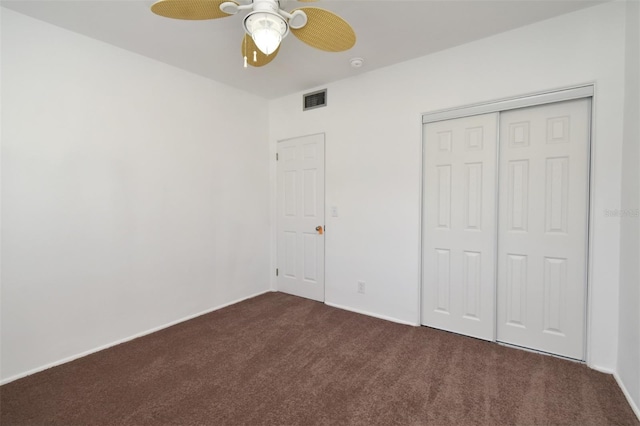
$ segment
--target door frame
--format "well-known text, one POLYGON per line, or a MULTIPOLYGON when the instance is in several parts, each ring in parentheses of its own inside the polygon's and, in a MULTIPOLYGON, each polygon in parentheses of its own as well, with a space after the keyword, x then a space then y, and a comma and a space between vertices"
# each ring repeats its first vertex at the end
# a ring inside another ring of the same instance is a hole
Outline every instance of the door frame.
POLYGON ((323 299, 321 303, 326 303, 326 248, 327 244, 326 233, 326 221, 327 216, 326 199, 327 190, 326 185, 326 162, 327 158, 326 153, 326 147, 327 143, 326 132, 316 132, 306 134, 278 139, 272 144, 272 148, 270 154, 272 167, 270 171, 271 189, 271 198, 272 202, 271 207, 271 257, 270 290, 273 292, 279 292, 277 275, 278 263, 278 217, 277 213, 278 203, 278 188, 277 175, 279 143, 312 136, 323 136, 323 177, 324 195, 322 199, 323 203, 323 211, 324 223, 322 223, 324 236, 323 253, 323 263, 322 267, 324 280, 323 285, 323 299))
MULTIPOLYGON (((591 109, 589 117, 589 126, 590 132, 587 150, 587 204, 586 257, 585 285, 586 285, 584 313, 584 346, 585 362, 590 366, 591 352, 591 338, 592 288, 591 281, 593 265, 593 220, 595 216, 593 198, 595 167, 593 154, 595 141, 596 82, 591 82, 583 84, 559 88, 547 91, 526 94, 463 106, 426 112, 421 114, 420 162, 419 203, 419 254, 418 277, 419 282, 417 298, 418 310, 417 324, 422 325, 422 300, 424 283, 422 279, 423 255, 424 248, 422 243, 424 226, 423 222, 424 180, 425 169, 424 164, 424 125, 429 123, 467 117, 482 114, 505 111, 571 100, 587 98, 591 99, 591 109)), ((497 315, 494 315, 494 338, 493 342, 497 342, 497 315)), ((497 282, 494 282, 494 295, 497 308, 497 282)), ((495 201, 497 210, 499 200, 498 193, 497 184, 495 201)), ((495 248, 496 254, 498 249, 498 236, 496 232, 495 239, 495 248)), ((496 161, 499 161, 499 146, 496 150, 496 161)), ((498 260, 496 255, 494 268, 497 273, 497 264, 498 260)), ((500 134, 498 129, 498 142, 500 139, 500 134)), ((498 219, 496 214, 496 225, 498 219)))

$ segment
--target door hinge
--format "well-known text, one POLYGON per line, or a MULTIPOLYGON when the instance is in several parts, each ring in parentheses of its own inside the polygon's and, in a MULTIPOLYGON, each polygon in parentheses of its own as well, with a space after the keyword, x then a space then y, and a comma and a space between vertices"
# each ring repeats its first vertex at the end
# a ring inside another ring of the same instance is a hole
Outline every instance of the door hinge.
POLYGON ((276 153, 276 161, 280 160, 279 159, 279 155, 280 154, 276 153))
POLYGON ((279 271, 277 267, 276 269, 276 276, 280 275, 279 274, 279 271))

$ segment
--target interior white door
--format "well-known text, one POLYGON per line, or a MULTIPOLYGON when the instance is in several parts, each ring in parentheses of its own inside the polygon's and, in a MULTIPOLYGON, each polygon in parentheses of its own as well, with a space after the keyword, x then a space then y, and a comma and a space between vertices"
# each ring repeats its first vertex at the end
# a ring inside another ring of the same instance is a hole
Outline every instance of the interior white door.
POLYGON ((278 142, 277 181, 277 286, 279 291, 319 301, 324 301, 324 143, 324 134, 318 134, 278 142))
POLYGON ((499 341, 582 360, 584 356, 587 238, 588 216, 588 159, 590 135, 590 99, 576 100, 508 111, 501 114, 500 125, 501 142, 500 153, 498 271, 498 314, 497 337, 499 341))
POLYGON ((487 340, 495 340, 495 252, 496 230, 496 156, 498 113, 493 113, 425 124, 423 134, 423 195, 422 324, 487 340))

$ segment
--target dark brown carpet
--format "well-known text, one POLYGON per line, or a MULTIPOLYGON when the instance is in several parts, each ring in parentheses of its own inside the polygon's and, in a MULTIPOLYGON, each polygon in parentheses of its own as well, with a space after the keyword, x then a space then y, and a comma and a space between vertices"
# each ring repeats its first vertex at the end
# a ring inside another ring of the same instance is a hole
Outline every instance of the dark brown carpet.
POLYGON ((467 424, 512 425, 518 424, 639 425, 637 420, 613 378, 579 364, 426 328, 405 326, 329 307, 323 304, 279 293, 267 294, 0 387, 1 425, 44 424, 75 425, 180 425, 341 424, 378 425, 467 424))

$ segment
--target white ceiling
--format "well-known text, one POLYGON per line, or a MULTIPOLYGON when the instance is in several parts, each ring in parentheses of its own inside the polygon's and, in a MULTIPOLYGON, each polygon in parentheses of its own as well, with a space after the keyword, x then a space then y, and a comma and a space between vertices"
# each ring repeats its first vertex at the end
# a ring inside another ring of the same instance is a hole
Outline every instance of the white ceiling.
POLYGON ((35 18, 253 93, 270 99, 319 86, 334 81, 421 56, 600 3, 607 0, 441 0, 389 0, 383 1, 361 0, 325 0, 310 4, 283 0, 285 10, 308 6, 325 8, 339 14, 353 26, 358 37, 356 45, 348 52, 330 53, 311 48, 290 34, 284 41, 277 58, 265 67, 244 69, 240 47, 243 35, 242 20, 239 15, 208 21, 185 21, 162 18, 150 12, 152 1, 130 0, 2 0, 2 6, 35 18), (359 69, 351 68, 348 60, 353 57, 363 57, 366 63, 359 69))

